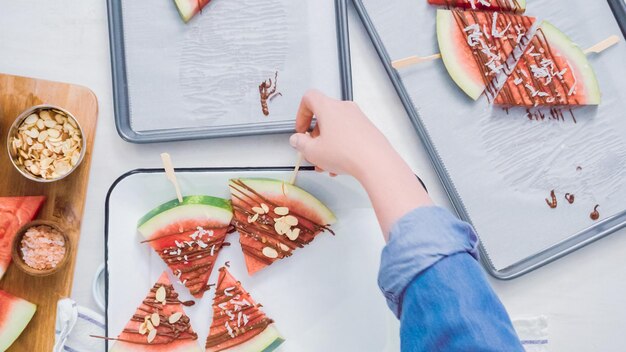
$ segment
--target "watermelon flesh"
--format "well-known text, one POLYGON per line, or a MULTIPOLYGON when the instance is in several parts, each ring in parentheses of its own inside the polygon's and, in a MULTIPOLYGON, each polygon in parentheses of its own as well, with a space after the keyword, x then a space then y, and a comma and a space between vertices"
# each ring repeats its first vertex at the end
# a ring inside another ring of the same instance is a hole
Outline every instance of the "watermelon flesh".
POLYGON ((206 345, 206 352, 226 351, 231 352, 272 352, 285 341, 273 324, 273 320, 269 318, 259 309, 260 305, 255 302, 250 295, 230 273, 223 267, 219 269, 220 273, 213 305, 213 319, 206 345))
POLYGON ((531 41, 513 71, 504 84, 494 102, 499 105, 532 107, 537 106, 561 106, 598 105, 601 100, 600 88, 594 72, 583 51, 563 33, 548 22, 544 21, 531 41))
POLYGON ((43 204, 45 200, 45 196, 31 196, 27 197, 0 197, 0 278, 1 280, 11 262, 11 249, 16 232, 20 227, 34 219, 43 204))
POLYGON ((163 204, 151 211, 139 221, 138 230, 157 253, 163 259, 180 282, 186 286, 194 297, 201 298, 208 287, 207 283, 218 255, 224 244, 224 240, 229 230, 232 217, 232 210, 229 200, 207 196, 190 196, 183 198, 183 203, 173 200, 163 204))
POLYGON ((180 15, 184 22, 186 23, 204 8, 211 0, 174 0, 175 4, 180 15))
POLYGON ((244 255, 248 272, 251 275, 279 260, 291 256, 294 250, 303 247, 313 241, 315 237, 323 231, 328 230, 330 225, 336 222, 335 215, 321 202, 303 189, 280 180, 256 178, 232 179, 229 183, 234 214, 233 224, 240 234, 240 242, 244 255))
POLYGON ((191 326, 189 317, 184 313, 183 305, 193 305, 194 301, 184 302, 180 301, 179 297, 166 273, 163 273, 148 294, 117 338, 111 338, 115 341, 109 352, 141 352, 145 351, 160 352, 198 352, 202 351, 197 342, 197 335, 191 326), (150 337, 149 328, 145 326, 148 319, 151 325, 157 332, 153 339, 149 341, 150 337), (159 300, 159 290, 164 291, 165 304, 159 300), (156 324, 152 316, 155 312, 159 317, 156 324))
POLYGON ((519 45, 528 42, 527 34, 535 22, 535 18, 526 16, 495 12, 448 10, 439 9, 437 13, 437 37, 443 61, 449 74, 456 84, 469 96, 475 100, 486 90, 494 97, 496 92, 493 82, 498 75, 507 70, 509 59, 519 45))
POLYGON ((0 351, 6 351, 20 335, 26 327, 35 313, 36 309, 35 305, 23 299, 14 296, 4 291, 0 290, 0 351))
POLYGON ((526 0, 428 0, 429 5, 444 6, 449 8, 456 7, 467 9, 489 11, 495 11, 512 12, 523 13, 526 8, 526 0))

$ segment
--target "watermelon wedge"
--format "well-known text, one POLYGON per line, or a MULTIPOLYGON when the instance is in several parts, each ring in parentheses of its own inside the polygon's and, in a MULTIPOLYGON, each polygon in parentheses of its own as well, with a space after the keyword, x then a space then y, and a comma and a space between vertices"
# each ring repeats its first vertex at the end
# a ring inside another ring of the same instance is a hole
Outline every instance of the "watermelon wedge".
POLYGON ((526 16, 495 12, 448 10, 439 9, 436 14, 437 37, 443 61, 449 74, 456 84, 469 96, 475 100, 487 89, 494 96, 496 92, 492 81, 507 68, 507 61, 517 46, 528 41, 527 33, 535 22, 535 18, 526 16))
POLYGON ((537 106, 563 106, 598 105, 601 100, 600 88, 593 69, 582 50, 558 29, 548 22, 544 21, 531 41, 511 74, 507 79, 497 96, 494 103, 499 105, 532 107, 537 106))
POLYGON ((14 237, 17 231, 20 227, 34 219, 43 204, 45 200, 45 196, 30 196, 28 197, 0 197, 0 278, 1 280, 11 262, 11 249, 14 237))
POLYGON ((4 291, 0 290, 0 351, 6 351, 20 335, 29 323, 35 313, 36 309, 35 305, 23 299, 14 296, 4 291))
POLYGON ((285 341, 273 324, 273 320, 269 318, 259 309, 260 305, 255 302, 250 295, 234 277, 230 274, 226 268, 222 267, 220 271, 215 298, 213 304, 213 319, 206 345, 206 352, 226 351, 231 352, 272 352, 285 341))
POLYGON ((151 289, 128 323, 118 337, 109 339, 115 341, 109 352, 145 352, 149 351, 168 352, 197 352, 202 351, 197 342, 198 337, 191 326, 189 317, 184 313, 183 306, 193 305, 194 301, 180 302, 179 297, 166 273, 165 271, 151 289))
POLYGON ((174 0, 175 4, 180 15, 184 22, 187 23, 208 4, 211 0, 174 0))
POLYGON ((232 179, 229 183, 235 217, 232 223, 240 234, 239 239, 250 276, 278 260, 291 256, 294 250, 301 248, 313 241, 317 235, 326 230, 332 232, 329 226, 337 221, 333 212, 312 195, 301 188, 280 180, 261 178, 232 179))
POLYGON ((232 219, 232 208, 229 200, 207 196, 189 196, 183 198, 182 204, 176 200, 172 200, 157 207, 140 219, 138 225, 138 230, 153 248, 171 269, 173 274, 186 286, 194 297, 201 298, 208 288, 207 283, 218 254, 222 247, 232 219))
POLYGON ((523 13, 526 9, 526 0, 428 0, 429 5, 444 6, 450 8, 457 7, 467 9, 489 11, 495 11, 510 12, 523 13))

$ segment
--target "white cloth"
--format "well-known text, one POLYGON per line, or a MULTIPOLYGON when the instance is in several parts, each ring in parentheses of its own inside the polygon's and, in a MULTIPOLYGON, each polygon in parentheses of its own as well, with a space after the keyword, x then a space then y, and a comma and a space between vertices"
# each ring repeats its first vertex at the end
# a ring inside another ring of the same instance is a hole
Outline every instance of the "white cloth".
POLYGON ((513 319, 513 325, 521 341, 523 346, 527 352, 547 352, 549 344, 548 335, 548 318, 545 316, 539 316, 535 317, 532 317, 513 319))
POLYGON ((104 316, 87 308, 78 306, 73 300, 67 298, 59 301, 57 305, 57 312, 55 336, 55 344, 53 352, 83 352, 104 351, 104 340, 91 337, 89 335, 104 336, 105 332, 104 316))

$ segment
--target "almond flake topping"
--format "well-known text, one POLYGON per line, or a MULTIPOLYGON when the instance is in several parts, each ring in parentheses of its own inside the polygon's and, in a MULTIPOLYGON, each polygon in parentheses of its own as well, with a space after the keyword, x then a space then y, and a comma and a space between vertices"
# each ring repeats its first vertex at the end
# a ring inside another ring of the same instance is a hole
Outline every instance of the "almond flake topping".
POLYGON ((157 333, 157 330, 151 330, 148 335, 147 339, 148 343, 152 343, 156 337, 157 333))
POLYGON ((160 324, 160 318, 159 314, 155 312, 151 315, 150 320, 152 324, 154 327, 158 327, 160 324))
POLYGON ((265 214, 265 212, 263 208, 259 207, 252 207, 252 209, 255 213, 260 214, 265 214))
POLYGON ((263 255, 269 258, 274 259, 278 257, 278 253, 274 248, 268 247, 264 247, 262 251, 263 255))
POLYGON ((157 289, 155 297, 157 301, 162 303, 163 304, 167 303, 166 302, 166 291, 164 286, 161 286, 157 289))
POLYGON ((170 317, 168 319, 169 323, 172 324, 177 323, 175 322, 179 321, 182 316, 182 312, 177 312, 170 315, 170 317))
POLYGON ((289 208, 285 207, 278 207, 274 208, 274 213, 281 216, 284 216, 289 214, 289 208))

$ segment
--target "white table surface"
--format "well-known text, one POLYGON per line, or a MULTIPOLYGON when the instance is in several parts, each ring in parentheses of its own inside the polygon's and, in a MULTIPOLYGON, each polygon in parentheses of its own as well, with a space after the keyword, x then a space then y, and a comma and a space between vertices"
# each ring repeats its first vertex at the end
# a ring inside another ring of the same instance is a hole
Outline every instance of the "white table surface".
MULTIPOLYGON (((91 295, 91 284, 94 272, 103 261, 104 203, 107 191, 114 180, 129 169, 160 166, 159 152, 170 151, 177 167, 218 166, 261 166, 292 165, 296 156, 287 143, 288 135, 259 136, 164 144, 136 145, 125 142, 117 135, 114 123, 106 5, 104 0, 62 0, 48 1, 26 0, 0 0, 0 72, 82 84, 92 89, 98 97, 100 111, 90 180, 72 296, 80 304, 98 310, 91 295), (256 155, 269 155, 261 159, 256 155)), ((551 351, 625 351, 626 340, 626 231, 620 231, 542 269, 510 282, 490 280, 513 318, 543 314, 549 317, 551 351)), ((449 203, 426 154, 355 12, 351 9, 350 18, 355 100, 385 134, 417 173, 422 177, 437 203, 450 208, 449 203)))

